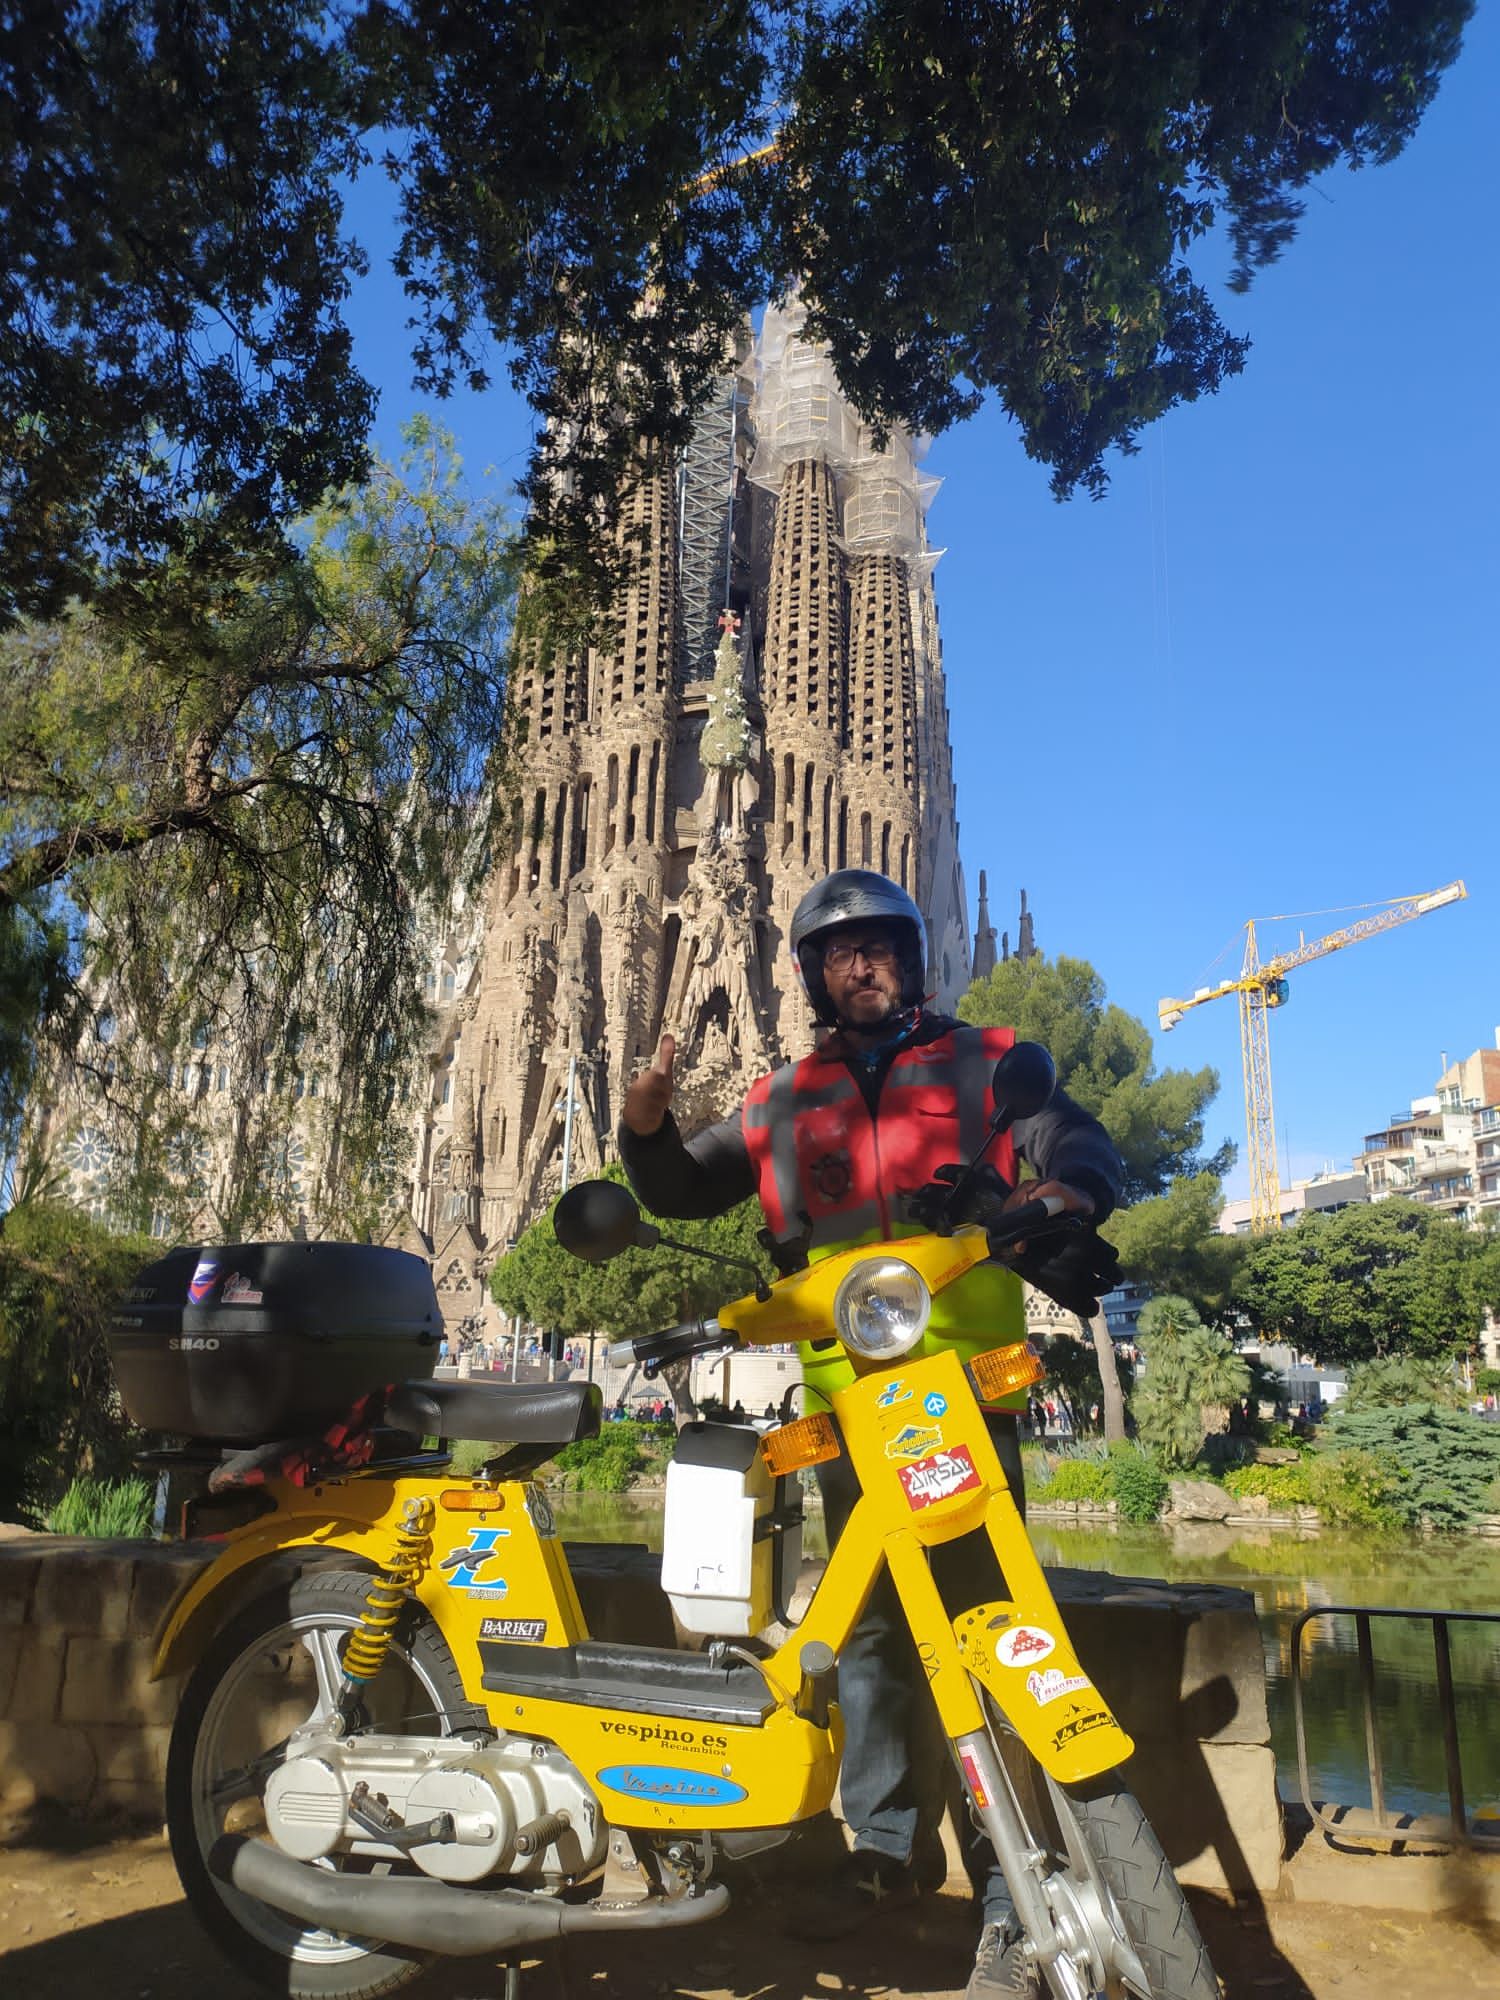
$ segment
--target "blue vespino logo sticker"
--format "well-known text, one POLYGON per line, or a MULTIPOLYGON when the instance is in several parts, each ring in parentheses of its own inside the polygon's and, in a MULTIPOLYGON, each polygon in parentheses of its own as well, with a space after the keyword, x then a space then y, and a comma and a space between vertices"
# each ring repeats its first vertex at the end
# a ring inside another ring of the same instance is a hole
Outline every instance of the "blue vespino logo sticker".
POLYGON ((948 1407, 946 1398, 939 1392, 934 1391, 928 1394, 924 1400, 923 1408, 927 1415, 934 1418, 939 1418, 945 1415, 948 1407))
POLYGON ((211 1292, 218 1277, 220 1266, 219 1261, 214 1259, 199 1259, 188 1286, 188 1301, 195 1304, 201 1303, 211 1292))
POLYGON ((496 1543, 509 1538, 510 1531, 506 1528, 472 1527, 467 1546, 453 1549, 443 1556, 439 1566, 449 1587, 463 1591, 469 1596, 489 1599, 504 1597, 508 1591, 508 1583, 497 1575, 482 1572, 500 1553, 496 1543))
POLYGON ((623 1764, 600 1770, 596 1775, 599 1783, 630 1797, 707 1807, 736 1804, 748 1796, 744 1787, 710 1774, 664 1766, 623 1764))

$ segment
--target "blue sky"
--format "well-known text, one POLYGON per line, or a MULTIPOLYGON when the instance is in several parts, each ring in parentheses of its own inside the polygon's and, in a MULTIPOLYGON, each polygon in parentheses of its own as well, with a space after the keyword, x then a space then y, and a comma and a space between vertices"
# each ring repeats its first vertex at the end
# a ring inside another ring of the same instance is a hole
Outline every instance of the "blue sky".
MULTIPOLYGON (((1244 919, 1380 901, 1464 877, 1471 899, 1302 970, 1271 1031, 1282 1171, 1346 1161, 1387 1113, 1434 1086, 1441 1060, 1491 1043, 1500 1022, 1500 615, 1494 470, 1500 451, 1493 354, 1499 304, 1493 214, 1480 191, 1500 187, 1494 96, 1500 81, 1500 9, 1481 10, 1417 138, 1391 167, 1330 176, 1312 191, 1299 238, 1243 299, 1223 294, 1225 320, 1254 342, 1244 373, 1220 393, 1168 416, 1114 472, 1107 499, 1057 504, 997 408, 934 441, 926 468, 944 479, 930 514, 949 693, 970 904, 987 870, 993 922, 1014 934, 1017 889, 1027 887, 1042 948, 1092 959, 1117 1002, 1155 1024, 1155 1004, 1237 967, 1244 919)), ((351 314, 361 366, 382 391, 378 436, 387 450, 420 400, 409 388, 399 287, 379 268, 361 288, 351 314)), ((1222 1079, 1209 1134, 1244 1142, 1236 1012, 1227 1000, 1196 1011, 1156 1045, 1162 1065, 1216 1066, 1222 1079)), ((439 407, 473 474, 513 480, 525 464, 527 412, 501 388, 439 407)), ((1315 917, 1263 933, 1263 953, 1349 919, 1315 917)), ((351 218, 380 263, 372 206, 359 201, 351 218)))

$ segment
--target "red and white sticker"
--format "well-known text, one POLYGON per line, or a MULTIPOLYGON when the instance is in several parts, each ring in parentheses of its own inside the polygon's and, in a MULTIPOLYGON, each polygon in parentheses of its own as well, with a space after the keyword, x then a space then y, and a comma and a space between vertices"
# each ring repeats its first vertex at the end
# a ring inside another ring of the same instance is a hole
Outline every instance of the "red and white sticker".
POLYGON ((1055 1641, 1052 1635, 1043 1628, 1023 1624, 1004 1633, 997 1643, 996 1654, 1001 1663, 1008 1667, 1029 1666, 1049 1656, 1055 1649, 1055 1641))
POLYGON ((919 1511, 960 1493, 979 1487, 982 1482, 968 1450, 961 1445, 931 1454, 911 1465, 899 1465, 897 1470, 911 1510, 919 1511))
POLYGON ((1090 1691, 1092 1686, 1087 1677, 1080 1674, 1068 1675, 1055 1666, 1029 1673, 1026 1683, 1027 1690, 1039 1707, 1065 1695, 1090 1691))
POLYGON ((974 1803, 980 1809, 987 1808, 989 1801, 976 1762, 969 1752, 961 1752, 961 1761, 974 1803))

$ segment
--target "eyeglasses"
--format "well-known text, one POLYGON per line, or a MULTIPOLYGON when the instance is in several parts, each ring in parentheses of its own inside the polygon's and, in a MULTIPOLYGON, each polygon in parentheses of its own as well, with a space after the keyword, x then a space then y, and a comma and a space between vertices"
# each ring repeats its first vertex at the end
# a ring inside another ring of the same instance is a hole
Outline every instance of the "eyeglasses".
POLYGON ((899 956, 898 946, 888 941, 872 940, 867 942, 834 942, 825 947, 823 958, 823 969, 841 973, 851 968, 856 958, 861 957, 872 970, 885 970, 896 964, 899 956))

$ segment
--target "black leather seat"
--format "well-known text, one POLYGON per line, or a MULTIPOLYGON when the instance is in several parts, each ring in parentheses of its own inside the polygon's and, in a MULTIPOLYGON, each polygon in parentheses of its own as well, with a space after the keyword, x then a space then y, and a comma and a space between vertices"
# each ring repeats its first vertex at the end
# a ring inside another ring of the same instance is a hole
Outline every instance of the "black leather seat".
POLYGON ((400 1383, 386 1398, 384 1421, 412 1435, 502 1444, 564 1446, 599 1433, 602 1399, 600 1388, 593 1383, 517 1384, 424 1380, 400 1383))

